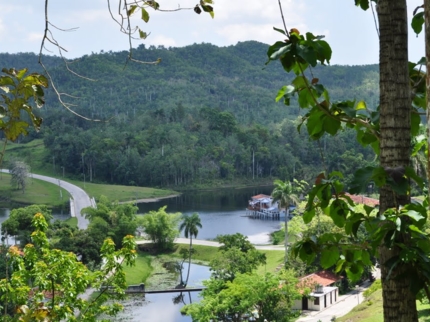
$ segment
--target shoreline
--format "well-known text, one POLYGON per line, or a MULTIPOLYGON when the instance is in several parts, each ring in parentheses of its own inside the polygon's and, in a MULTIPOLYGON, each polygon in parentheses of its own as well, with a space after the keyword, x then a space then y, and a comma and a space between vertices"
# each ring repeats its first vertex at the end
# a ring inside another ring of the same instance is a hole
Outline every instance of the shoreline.
POLYGON ((146 198, 138 199, 130 201, 120 202, 121 203, 132 203, 136 204, 141 203, 146 203, 157 202, 161 200, 166 199, 177 197, 181 195, 182 194, 172 194, 174 195, 170 195, 162 197, 146 198))

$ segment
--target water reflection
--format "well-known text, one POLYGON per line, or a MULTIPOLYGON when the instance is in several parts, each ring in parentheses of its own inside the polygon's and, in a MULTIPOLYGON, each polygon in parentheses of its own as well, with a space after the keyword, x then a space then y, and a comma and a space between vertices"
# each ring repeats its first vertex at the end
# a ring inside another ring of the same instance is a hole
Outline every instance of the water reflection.
MULTIPOLYGON (((71 217, 69 212, 63 212, 63 210, 59 209, 53 209, 52 212, 53 217, 53 221, 58 220, 65 220, 71 217)), ((2 226, 1 225, 5 220, 9 218, 11 210, 10 208, 0 208, 0 227, 2 226)), ((9 237, 6 242, 10 245, 11 244, 16 244, 16 239, 12 237, 9 237)), ((21 206, 24 207, 26 206, 21 206)))
MULTIPOLYGON (((144 322, 189 322, 193 320, 188 316, 183 316, 180 312, 181 307, 192 302, 197 302, 199 299, 199 292, 178 292, 176 293, 146 294, 144 298, 142 295, 133 295, 129 296, 128 300, 121 302, 124 306, 124 310, 116 317, 111 321, 144 322)), ((197 287, 202 286, 202 281, 209 278, 210 272, 208 267, 194 264, 191 264, 190 273, 189 287, 197 287)), ((187 270, 188 266, 184 263, 184 272, 187 270)))
POLYGON ((152 210, 156 210, 163 206, 167 205, 167 212, 181 212, 185 214, 190 214, 194 212, 198 212, 200 216, 203 228, 199 229, 198 239, 213 239, 220 234, 233 234, 237 232, 249 237, 251 242, 260 244, 269 242, 268 234, 279 228, 281 220, 263 219, 253 219, 245 217, 246 213, 245 209, 251 196, 259 194, 270 194, 274 187, 254 187, 249 188, 234 189, 230 188, 211 191, 197 191, 187 192, 175 198, 165 199, 155 203, 143 203, 138 205, 140 213, 146 213, 152 210))

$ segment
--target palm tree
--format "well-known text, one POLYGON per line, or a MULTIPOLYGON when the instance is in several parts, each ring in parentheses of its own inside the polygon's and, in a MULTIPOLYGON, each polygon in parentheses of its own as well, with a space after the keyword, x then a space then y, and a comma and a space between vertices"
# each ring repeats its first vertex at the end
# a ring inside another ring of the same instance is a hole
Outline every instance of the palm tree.
POLYGON ((290 205, 295 205, 299 203, 299 198, 295 193, 294 195, 295 190, 292 184, 288 181, 284 182, 280 180, 275 180, 274 183, 275 187, 271 195, 274 202, 278 201, 278 208, 285 208, 285 261, 287 261, 288 247, 288 226, 287 226, 289 214, 289 209, 290 205))
POLYGON ((187 285, 189 277, 191 260, 192 250, 192 240, 193 236, 196 238, 198 234, 198 228, 202 228, 202 225, 198 213, 194 213, 190 216, 188 215, 184 215, 183 218, 182 222, 180 225, 179 229, 180 231, 184 231, 184 234, 185 238, 190 238, 189 255, 189 262, 187 275, 186 280, 184 284, 184 288, 187 285))

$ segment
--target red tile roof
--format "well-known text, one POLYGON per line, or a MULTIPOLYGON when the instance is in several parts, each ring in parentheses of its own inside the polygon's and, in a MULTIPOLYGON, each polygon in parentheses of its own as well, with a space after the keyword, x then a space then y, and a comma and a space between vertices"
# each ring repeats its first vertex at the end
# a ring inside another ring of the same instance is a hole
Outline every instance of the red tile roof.
POLYGON ((355 203, 360 204, 364 204, 372 207, 379 206, 379 200, 361 195, 352 195, 348 193, 345 193, 346 196, 350 197, 353 201, 355 203))
POLYGON ((340 280, 342 278, 329 271, 320 271, 300 278, 300 284, 304 286, 310 286, 308 287, 314 286, 318 284, 322 286, 328 286, 340 280))
POLYGON ((254 199, 258 199, 269 198, 271 197, 269 195, 259 194, 250 198, 254 199))

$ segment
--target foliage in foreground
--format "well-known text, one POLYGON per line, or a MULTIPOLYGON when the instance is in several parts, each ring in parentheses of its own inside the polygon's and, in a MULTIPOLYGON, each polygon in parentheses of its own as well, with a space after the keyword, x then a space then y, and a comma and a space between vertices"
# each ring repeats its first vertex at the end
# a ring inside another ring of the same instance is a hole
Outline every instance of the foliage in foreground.
POLYGON ((218 256, 210 261, 211 278, 203 283, 207 287, 202 292, 202 300, 198 303, 191 304, 184 307, 182 311, 197 321, 203 322, 208 321, 242 321, 244 316, 248 317, 252 316, 258 321, 286 321, 294 315, 291 309, 294 300, 302 297, 296 288, 297 281, 292 270, 283 270, 277 274, 268 273, 261 275, 256 272, 257 267, 266 262, 265 254, 258 252, 245 236, 237 233, 232 235, 222 235, 217 237, 218 241, 225 244, 218 249, 218 256))
POLYGON ((100 270, 92 272, 84 265, 78 261, 75 254, 51 248, 46 235, 48 225, 42 214, 38 213, 33 218, 33 225, 36 229, 31 236, 33 243, 26 245, 22 251, 14 245, 8 249, 9 260, 8 267, 11 267, 11 275, 0 281, 0 296, 5 307, 3 321, 97 321, 97 316, 103 313, 114 316, 122 307, 118 303, 106 304, 109 299, 118 299, 123 297, 126 286, 122 264, 133 265, 136 256, 134 236, 126 236, 123 241, 123 248, 116 251, 114 242, 110 239, 106 239, 101 249, 104 265, 100 270), (83 294, 90 287, 101 292, 93 299, 87 300, 83 294), (11 304, 16 308, 12 311, 6 311, 11 304))
POLYGON ((212 278, 204 283, 207 288, 202 291, 203 298, 200 302, 186 306, 183 310, 187 315, 191 315, 194 320, 202 322, 217 321, 243 321, 243 316, 252 316, 258 321, 288 321, 294 314, 291 310, 294 300, 302 298, 296 288, 297 282, 292 271, 284 271, 277 275, 267 273, 264 277, 255 273, 238 274, 234 280, 225 283, 221 280, 212 278))

